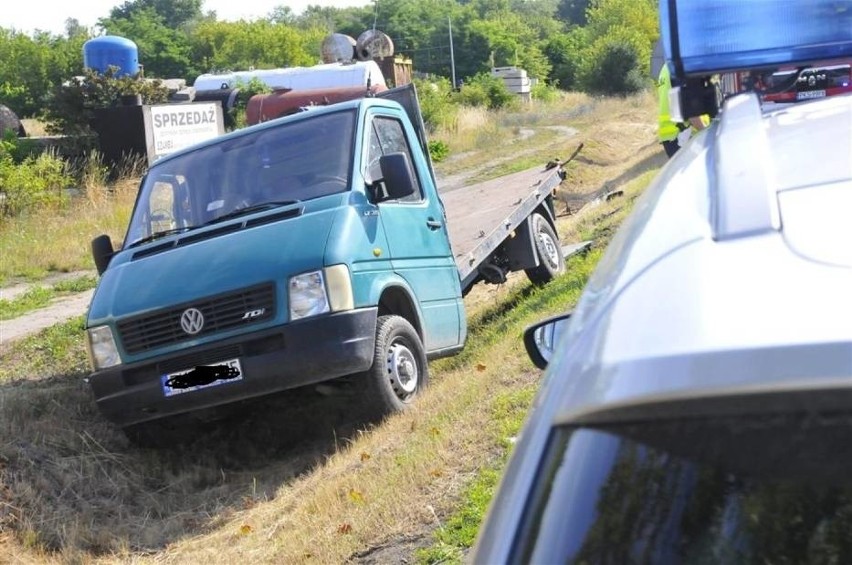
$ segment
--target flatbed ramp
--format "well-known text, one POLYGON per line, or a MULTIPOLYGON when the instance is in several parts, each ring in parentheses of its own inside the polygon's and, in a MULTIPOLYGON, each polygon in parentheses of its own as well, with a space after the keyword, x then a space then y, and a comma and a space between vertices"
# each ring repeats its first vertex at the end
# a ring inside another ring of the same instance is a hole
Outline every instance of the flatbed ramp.
POLYGON ((527 218, 531 213, 561 182, 558 168, 547 169, 541 166, 455 190, 441 195, 446 210, 448 231, 463 289, 476 278, 478 268, 511 232, 527 218))

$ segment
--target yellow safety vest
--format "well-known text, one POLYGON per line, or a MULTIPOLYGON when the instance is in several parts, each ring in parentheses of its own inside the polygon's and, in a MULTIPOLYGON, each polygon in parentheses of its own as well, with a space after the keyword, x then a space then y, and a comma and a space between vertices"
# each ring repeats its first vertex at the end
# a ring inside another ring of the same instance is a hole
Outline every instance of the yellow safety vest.
MULTIPOLYGON (((677 122, 672 121, 669 108, 669 92, 671 88, 670 74, 667 65, 663 64, 658 80, 659 115, 658 124, 658 137, 660 142, 675 140, 682 129, 677 122)), ((703 114, 700 119, 705 128, 710 124, 710 117, 703 114)), ((692 129, 694 135, 698 130, 687 123, 686 125, 692 129)))
POLYGON ((669 103, 669 92, 671 88, 670 74, 667 65, 664 64, 660 72, 657 83, 659 103, 658 137, 661 142, 666 141, 672 141, 676 139, 680 131, 677 123, 672 121, 670 114, 669 103))

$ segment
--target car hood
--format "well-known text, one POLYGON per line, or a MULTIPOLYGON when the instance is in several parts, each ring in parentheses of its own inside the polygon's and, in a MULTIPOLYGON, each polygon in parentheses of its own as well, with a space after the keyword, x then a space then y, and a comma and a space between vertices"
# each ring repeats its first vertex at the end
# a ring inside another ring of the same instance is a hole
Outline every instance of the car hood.
POLYGON ((290 275, 322 267, 323 253, 340 197, 328 198, 324 206, 310 203, 306 206, 278 209, 239 218, 118 252, 100 281, 89 310, 88 326, 140 314, 267 282, 276 283, 282 292, 290 275))

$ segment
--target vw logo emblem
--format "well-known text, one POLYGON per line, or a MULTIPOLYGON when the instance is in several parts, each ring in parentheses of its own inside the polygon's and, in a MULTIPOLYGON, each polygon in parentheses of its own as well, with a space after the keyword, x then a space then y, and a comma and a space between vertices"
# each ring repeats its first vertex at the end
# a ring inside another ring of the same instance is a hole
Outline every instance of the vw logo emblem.
POLYGON ((180 321, 181 327, 186 334, 194 335, 201 331, 204 325, 204 317, 201 311, 195 308, 189 308, 182 313, 180 321))

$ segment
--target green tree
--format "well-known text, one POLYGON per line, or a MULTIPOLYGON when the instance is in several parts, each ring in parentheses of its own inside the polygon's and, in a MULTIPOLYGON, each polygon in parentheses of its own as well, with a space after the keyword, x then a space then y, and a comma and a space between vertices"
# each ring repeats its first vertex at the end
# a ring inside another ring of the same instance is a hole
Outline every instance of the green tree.
POLYGON ((192 37, 192 57, 207 73, 225 70, 246 70, 252 67, 262 69, 296 66, 311 66, 320 60, 320 45, 327 32, 316 27, 306 29, 280 24, 275 24, 265 20, 249 22, 243 21, 233 22, 211 21, 201 22, 194 30, 192 37))
POLYGON ((279 23, 291 25, 295 23, 297 18, 290 7, 286 5, 278 5, 267 15, 266 19, 273 23, 279 23))
POLYGON ((557 10, 557 17, 568 24, 580 26, 585 26, 587 22, 586 13, 589 7, 590 0, 560 0, 557 10))
POLYGON ((65 21, 65 34, 68 39, 82 36, 86 36, 88 38, 89 33, 87 28, 80 23, 76 18, 67 18, 65 21))
POLYGON ((639 33, 650 46, 659 38, 659 26, 656 0, 593 0, 587 12, 589 33, 595 38, 607 35, 614 28, 629 28, 639 33))
POLYGON ((588 92, 609 95, 620 95, 634 93, 647 86, 650 48, 644 36, 636 28, 622 27, 612 27, 606 35, 598 37, 592 44, 582 60, 578 72, 579 84, 588 92))
POLYGON ((583 89, 596 93, 609 94, 625 94, 634 92, 646 86, 649 73, 651 50, 659 35, 656 0, 592 0, 586 13, 588 22, 584 30, 586 46, 580 53, 578 65, 575 70, 578 83, 583 89))
POLYGON ((44 32, 38 32, 32 36, 9 29, 0 28, 0 101, 8 106, 20 116, 36 115, 40 112, 53 87, 82 71, 82 45, 89 37, 85 34, 77 34, 69 38, 54 35, 44 32))
POLYGON ((190 57, 190 47, 189 38, 184 31, 170 26, 163 17, 152 7, 132 9, 127 17, 102 19, 99 24, 110 34, 126 37, 137 44, 139 51, 139 61, 144 67, 146 76, 165 78, 190 78, 198 73, 190 57))
POLYGON ((176 29, 194 20, 201 19, 202 15, 201 8, 203 0, 132 0, 112 9, 108 20, 131 20, 137 13, 152 10, 161 17, 165 25, 170 28, 176 29))
POLYGON ((549 39, 545 46, 544 51, 552 67, 550 78, 551 83, 556 83, 560 89, 569 90, 576 88, 578 71, 582 64, 583 57, 588 41, 588 33, 586 29, 581 27, 575 27, 570 32, 555 34, 549 39))
POLYGON ((519 14, 512 12, 506 11, 494 15, 488 19, 471 22, 471 33, 479 36, 485 44, 489 59, 493 60, 493 66, 517 66, 525 69, 530 76, 545 79, 549 74, 551 65, 540 47, 540 42, 535 30, 527 24, 519 14))

